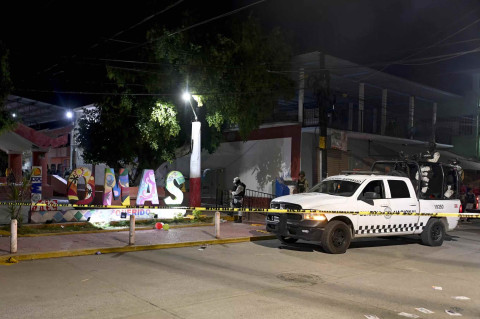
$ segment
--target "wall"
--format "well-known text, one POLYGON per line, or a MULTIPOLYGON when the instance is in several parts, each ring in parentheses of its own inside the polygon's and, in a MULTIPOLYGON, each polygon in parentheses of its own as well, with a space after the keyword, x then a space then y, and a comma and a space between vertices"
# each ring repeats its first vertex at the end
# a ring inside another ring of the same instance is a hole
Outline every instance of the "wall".
MULTIPOLYGON (((0 206, 0 225, 5 224, 10 224, 10 213, 7 206, 0 206)), ((28 223, 28 217, 30 209, 30 207, 28 206, 22 206, 21 211, 21 215, 23 219, 24 224, 28 223)))
POLYGON ((349 170, 350 163, 349 159, 350 159, 348 152, 343 151, 335 149, 329 149, 327 153, 327 168, 328 176, 337 175, 344 171, 349 170))
POLYGON ((92 223, 107 223, 113 221, 129 221, 129 215, 135 215, 137 219, 153 219, 155 216, 160 219, 172 219, 179 214, 186 215, 186 209, 145 209, 141 208, 123 209, 99 209, 77 210, 67 207, 65 207, 58 210, 48 211, 38 211, 32 212, 32 223, 40 223, 53 222, 57 223, 72 222, 84 222, 88 221, 92 223), (121 212, 127 213, 125 218, 121 218, 121 212))
MULTIPOLYGON (((212 155, 203 150, 201 159, 202 173, 202 194, 212 193, 205 189, 210 174, 216 170, 221 171, 222 181, 217 187, 231 189, 233 178, 237 176, 244 182, 249 189, 272 194, 272 184, 278 176, 288 180, 297 177, 300 170, 301 128, 299 125, 284 124, 282 125, 274 125, 256 130, 250 135, 247 142, 242 142, 236 130, 225 133, 225 138, 228 142, 221 143, 219 147, 212 155)), ((162 185, 163 176, 167 171, 178 170, 188 179, 189 175, 190 155, 189 154, 175 160, 172 164, 163 165, 155 172, 158 185, 162 185)))
MULTIPOLYGON (((275 139, 240 142, 231 142, 221 143, 218 149, 212 155, 205 151, 202 154, 202 180, 208 174, 208 170, 216 170, 223 169, 223 184, 227 189, 233 186, 232 182, 234 177, 238 176, 246 185, 248 189, 272 194, 272 184, 276 177, 291 178, 291 151, 292 145, 291 138, 280 138, 275 139)), ((190 158, 188 155, 178 159, 173 163, 167 167, 172 170, 180 170, 188 179, 189 173, 189 164, 190 158)))
MULTIPOLYGON (((347 139, 347 147, 348 151, 344 151, 330 148, 327 149, 327 170, 328 176, 337 175, 343 171, 355 169, 360 169, 362 170, 370 168, 371 163, 368 159, 368 140, 347 139)), ((314 186, 314 174, 317 174, 317 166, 319 160, 317 156, 318 148, 318 133, 304 132, 302 133, 301 152, 301 170, 305 171, 307 179, 311 187, 314 186)))
POLYGON ((316 165, 316 157, 315 153, 318 148, 318 137, 313 133, 308 133, 302 132, 301 145, 300 170, 304 171, 307 180, 312 187, 313 179, 313 165, 316 165))
POLYGON ((70 163, 70 147, 62 147, 60 148, 50 149, 48 153, 46 155, 47 157, 48 169, 50 169, 52 164, 56 164, 55 165, 58 170, 58 165, 61 164, 61 175, 63 178, 65 170, 69 169, 70 163))
POLYGON ((475 157, 476 155, 476 137, 474 136, 453 136, 452 139, 452 143, 454 147, 451 151, 462 156, 469 157, 475 157))
POLYGON ((258 191, 271 194, 272 192, 272 184, 278 176, 287 180, 291 180, 291 153, 292 143, 291 138, 281 138, 275 139, 240 142, 222 143, 213 156, 208 156, 202 157, 202 166, 205 168, 224 168, 224 184, 228 188, 232 187, 233 178, 237 176, 246 184, 247 188, 258 191))
MULTIPOLYGON (((374 140, 370 140, 358 137, 349 136, 347 141, 345 150, 331 149, 327 149, 327 166, 328 176, 336 175, 346 170, 370 170, 374 162, 380 160, 393 160, 401 158, 399 152, 402 151, 406 154, 412 155, 427 151, 426 145, 417 145, 407 144, 400 141, 390 142, 374 140)), ((315 173, 316 173, 315 166, 318 160, 316 156, 318 136, 312 132, 302 132, 301 169, 305 171, 307 179, 312 187, 315 173)), ((328 139, 331 140, 331 135, 328 139)))

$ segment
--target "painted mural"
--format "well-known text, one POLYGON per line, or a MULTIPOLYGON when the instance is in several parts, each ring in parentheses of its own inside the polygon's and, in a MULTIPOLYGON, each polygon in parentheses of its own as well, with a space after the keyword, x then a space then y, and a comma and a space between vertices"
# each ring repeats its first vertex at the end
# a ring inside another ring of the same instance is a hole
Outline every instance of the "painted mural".
POLYGON ((34 212, 54 211, 58 210, 58 201, 56 200, 40 200, 31 206, 31 211, 34 212), (40 204, 42 205, 37 205, 40 204))
MULTIPOLYGON (((67 186, 67 193, 70 203, 75 203, 81 205, 88 205, 93 201, 95 194, 95 180, 88 168, 81 167, 74 170, 69 176, 67 186), (87 191, 85 199, 79 200, 77 192, 78 180, 83 177, 85 179, 87 191)), ((114 200, 120 197, 123 206, 130 206, 129 180, 128 169, 121 169, 118 179, 118 184, 115 175, 114 169, 106 167, 105 171, 103 205, 111 205, 113 196, 114 200)), ((159 200, 155 178, 154 171, 150 169, 147 169, 142 171, 140 186, 139 184, 136 202, 137 205, 144 205, 147 200, 153 205, 159 205, 159 200)), ((177 171, 172 171, 167 177, 166 190, 176 198, 168 197, 165 199, 167 205, 180 205, 183 201, 183 191, 178 187, 185 183, 185 179, 181 172, 177 171), (174 182, 178 183, 177 187, 174 182)))
POLYGON ((73 170, 68 179, 67 186, 67 194, 69 202, 76 201, 76 204, 81 205, 86 205, 90 204, 93 200, 95 196, 95 181, 90 170, 84 167, 80 167, 73 170), (84 178, 86 183, 86 195, 83 200, 79 200, 77 192, 77 188, 78 182, 80 178, 84 178))
POLYGON ((114 168, 105 168, 104 189, 103 201, 103 205, 111 205, 112 201, 112 197, 117 200, 121 196, 122 205, 126 206, 130 205, 129 186, 128 169, 121 169, 117 184, 115 176, 114 168))
MULTIPOLYGON (((119 182, 120 186, 121 198, 122 205, 126 206, 130 205, 129 181, 128 169, 125 169, 121 168, 119 174, 119 182)), ((114 192, 114 197, 115 195, 115 190, 114 192)))
POLYGON ((145 169, 147 170, 143 170, 142 175, 141 182, 139 186, 138 191, 136 202, 137 205, 144 205, 145 201, 150 201, 154 205, 159 204, 159 200, 157 190, 155 179, 154 171, 150 169, 145 169))
MULTIPOLYGON (((49 210, 36 210, 31 212, 31 219, 32 223, 41 223, 52 222, 56 223, 71 222, 81 222, 102 223, 107 223, 111 221, 115 221, 128 220, 130 215, 135 215, 136 219, 150 219, 154 218, 163 219, 172 219, 180 214, 185 215, 186 211, 185 209, 178 209, 174 208, 170 209, 145 209, 141 208, 121 209, 99 209, 79 210, 68 208, 64 210, 53 211, 49 210), (125 213, 123 219, 121 213, 125 213)), ((46 207, 44 206, 36 206, 39 207, 46 207)))
POLYGON ((40 201, 42 198, 42 167, 40 166, 34 166, 32 167, 31 182, 31 201, 34 203, 40 201))
POLYGON ((177 185, 182 185, 185 181, 185 179, 182 173, 178 171, 172 171, 167 175, 166 186, 167 190, 173 195, 176 197, 174 198, 173 199, 170 195, 164 199, 166 205, 180 205, 183 201, 183 193, 179 188, 174 185, 175 180, 179 184, 177 185))

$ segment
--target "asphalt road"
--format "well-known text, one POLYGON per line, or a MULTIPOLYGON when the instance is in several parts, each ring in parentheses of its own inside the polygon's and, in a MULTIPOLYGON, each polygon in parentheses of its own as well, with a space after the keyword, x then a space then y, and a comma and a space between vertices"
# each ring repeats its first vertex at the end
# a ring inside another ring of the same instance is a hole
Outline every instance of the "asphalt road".
POLYGON ((40 260, 0 267, 0 318, 336 318, 365 318, 368 314, 382 318, 406 318, 398 314, 403 312, 425 318, 453 318, 444 311, 449 310, 462 314, 464 318, 480 318, 480 221, 475 224, 462 224, 441 247, 428 247, 420 245, 416 237, 384 239, 376 238, 354 242, 345 255, 330 255, 323 252, 319 246, 307 243, 299 243, 292 247, 286 247, 275 240, 236 244, 171 249, 165 250, 40 260), (425 314, 414 308, 425 308, 435 313, 425 314), (460 296, 471 298, 467 300, 453 299, 460 296), (443 288, 436 291, 433 286, 443 288))

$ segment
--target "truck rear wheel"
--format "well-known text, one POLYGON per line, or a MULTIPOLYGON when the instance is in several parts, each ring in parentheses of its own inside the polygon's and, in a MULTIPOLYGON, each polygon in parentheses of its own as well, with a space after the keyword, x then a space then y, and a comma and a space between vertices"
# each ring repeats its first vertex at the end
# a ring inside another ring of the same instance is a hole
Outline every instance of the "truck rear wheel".
POLYGON ((336 254, 340 254, 345 253, 349 246, 351 241, 351 231, 349 226, 343 222, 338 220, 333 220, 327 224, 326 228, 322 234, 321 240, 321 244, 323 248, 327 253, 336 254))
POLYGON ((431 218, 427 223, 421 234, 421 241, 423 245, 432 246, 442 246, 446 233, 444 223, 440 220, 435 218, 431 218))
POLYGON ((283 236, 278 235, 277 237, 281 242, 285 244, 290 244, 295 243, 299 240, 296 238, 291 237, 283 236))

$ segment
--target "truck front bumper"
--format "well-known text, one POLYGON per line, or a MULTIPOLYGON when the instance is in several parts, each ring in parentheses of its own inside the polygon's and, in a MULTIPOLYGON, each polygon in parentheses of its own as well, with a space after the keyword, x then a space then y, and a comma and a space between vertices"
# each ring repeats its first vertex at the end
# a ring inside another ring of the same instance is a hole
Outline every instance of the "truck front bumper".
POLYGON ((310 241, 320 241, 322 234, 327 223, 327 221, 303 220, 303 215, 298 213, 269 213, 266 218, 266 230, 278 236, 288 237, 310 241))

